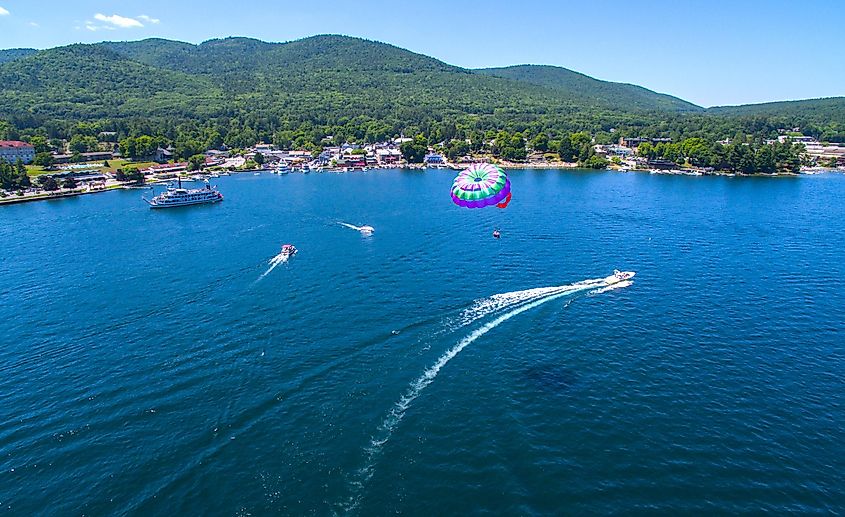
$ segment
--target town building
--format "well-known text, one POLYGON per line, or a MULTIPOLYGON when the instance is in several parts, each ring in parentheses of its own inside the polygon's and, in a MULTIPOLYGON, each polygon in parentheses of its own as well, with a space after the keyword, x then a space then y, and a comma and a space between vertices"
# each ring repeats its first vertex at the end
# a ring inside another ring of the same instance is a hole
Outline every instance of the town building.
POLYGON ((21 141, 16 141, 2 140, 0 143, 0 160, 1 160, 14 164, 19 160, 25 164, 30 164, 34 160, 35 154, 35 150, 32 145, 21 141))
MULTIPOLYGON (((114 158, 113 152, 99 152, 80 153, 78 158, 80 162, 106 161, 114 158)), ((53 154, 53 164, 62 164, 71 163, 75 155, 69 154, 53 154)))
POLYGON ((168 162, 173 159, 173 147, 164 148, 158 147, 153 156, 153 161, 160 163, 164 163, 168 162))
POLYGON ((429 165, 436 166, 445 165, 446 162, 444 157, 440 154, 436 153, 430 153, 425 155, 424 160, 424 164, 429 165))
POLYGON ((376 159, 379 165, 394 165, 399 163, 402 157, 401 151, 397 149, 377 149, 375 152, 376 159))

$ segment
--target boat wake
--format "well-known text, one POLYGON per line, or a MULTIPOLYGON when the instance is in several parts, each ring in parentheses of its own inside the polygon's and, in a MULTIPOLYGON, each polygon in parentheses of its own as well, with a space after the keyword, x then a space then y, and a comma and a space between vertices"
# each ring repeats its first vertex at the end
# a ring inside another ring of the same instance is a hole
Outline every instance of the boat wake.
POLYGON ((357 226, 344 222, 339 222, 340 225, 360 232, 364 235, 371 235, 376 230, 371 226, 365 225, 361 226, 357 226))
POLYGON ((284 253, 280 253, 272 258, 268 261, 269 268, 254 282, 258 282, 267 276, 279 265, 288 261, 289 255, 284 253))
MULTIPOLYGON (((608 290, 632 285, 630 281, 615 283, 609 278, 590 279, 567 285, 537 288, 494 295, 477 301, 470 307, 463 311, 457 321, 456 331, 488 316, 498 315, 466 335, 444 353, 413 382, 389 411, 366 448, 364 465, 355 474, 351 482, 352 495, 341 508, 344 513, 354 512, 360 504, 364 489, 373 475, 377 460, 383 448, 403 419, 408 409, 426 388, 433 383, 441 370, 465 348, 501 324, 518 315, 555 300, 585 292, 589 294, 599 294, 608 290)), ((569 299, 567 306, 573 301, 569 299)))

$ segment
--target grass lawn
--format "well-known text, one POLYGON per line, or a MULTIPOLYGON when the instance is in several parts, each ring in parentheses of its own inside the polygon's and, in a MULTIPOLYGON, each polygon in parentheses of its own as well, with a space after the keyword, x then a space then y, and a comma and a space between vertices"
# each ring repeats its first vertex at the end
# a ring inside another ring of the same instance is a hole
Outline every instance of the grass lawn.
MULTIPOLYGON (((139 169, 146 168, 157 164, 154 162, 136 162, 120 159, 108 160, 109 167, 104 167, 102 162, 91 162, 87 164, 91 166, 86 170, 104 173, 108 172, 113 174, 119 168, 135 167, 139 169)), ((45 174, 52 174, 66 171, 58 169, 47 171, 38 166, 32 165, 26 165, 27 173, 32 177, 39 176, 45 174)))

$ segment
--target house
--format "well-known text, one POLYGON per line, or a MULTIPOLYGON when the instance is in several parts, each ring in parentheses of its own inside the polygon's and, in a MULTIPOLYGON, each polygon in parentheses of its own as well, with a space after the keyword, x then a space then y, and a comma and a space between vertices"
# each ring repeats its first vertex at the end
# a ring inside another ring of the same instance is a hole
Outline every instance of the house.
POLYGON ((425 155, 424 160, 425 165, 445 165, 445 161, 444 157, 440 154, 436 153, 430 153, 425 155))
POLYGON ((648 142, 649 140, 645 138, 641 138, 637 137, 633 138, 620 137, 618 144, 625 147, 632 148, 636 148, 642 143, 648 142))
POLYGON ((0 140, 0 160, 1 160, 14 164, 19 160, 26 164, 30 164, 34 160, 35 154, 35 150, 33 146, 25 142, 20 141, 0 140))
POLYGON ((383 165, 389 165, 398 164, 402 157, 401 151, 397 149, 377 149, 375 152, 375 156, 378 164, 383 165))
POLYGON ((630 148, 618 145, 606 145, 605 149, 608 155, 624 157, 630 156, 634 152, 630 148))
POLYGON ((632 148, 637 148, 640 144, 648 142, 655 145, 661 143, 667 144, 672 142, 672 138, 644 138, 638 137, 634 138, 620 137, 618 144, 621 146, 632 148))
POLYGON ((229 151, 225 151, 217 150, 212 149, 205 152, 206 157, 211 158, 217 159, 222 158, 228 158, 230 155, 229 151))
POLYGON ((173 149, 169 147, 167 149, 159 147, 154 153, 153 157, 153 161, 160 163, 165 163, 173 159, 173 149))

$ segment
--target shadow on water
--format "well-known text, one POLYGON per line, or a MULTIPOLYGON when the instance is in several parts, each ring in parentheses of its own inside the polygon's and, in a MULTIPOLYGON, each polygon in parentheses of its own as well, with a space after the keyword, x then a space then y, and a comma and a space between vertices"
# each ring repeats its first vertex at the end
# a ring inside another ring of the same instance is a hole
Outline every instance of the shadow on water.
POLYGON ((544 363, 529 367, 523 371, 524 378, 533 386, 544 392, 556 395, 567 395, 580 381, 580 377, 575 370, 562 364, 552 363, 544 363))

